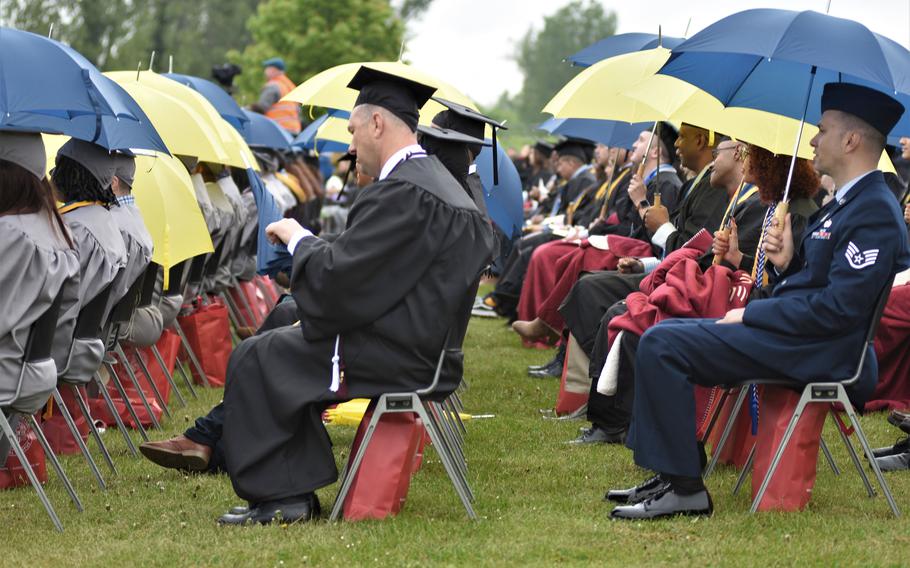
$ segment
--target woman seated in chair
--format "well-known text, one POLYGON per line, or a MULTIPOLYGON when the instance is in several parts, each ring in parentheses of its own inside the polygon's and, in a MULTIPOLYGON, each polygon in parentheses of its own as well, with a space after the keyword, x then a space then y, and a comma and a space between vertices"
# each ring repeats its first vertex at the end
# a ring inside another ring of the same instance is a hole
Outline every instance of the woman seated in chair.
POLYGON ((0 242, 4 243, 0 249, 0 333, 0 407, 11 407, 18 411, 28 413, 36 411, 47 399, 58 381, 54 361, 33 362, 22 368, 31 327, 52 305, 62 293, 61 305, 65 307, 76 302, 78 283, 79 261, 68 230, 56 209, 51 189, 45 177, 46 158, 41 134, 0 132, 0 242))
MULTIPOLYGON (((59 200, 64 203, 59 210, 70 231, 79 257, 80 271, 79 302, 60 314, 58 332, 55 336, 53 354, 60 374, 73 381, 87 382, 100 365, 103 349, 96 337, 90 341, 76 340, 73 336, 74 324, 81 309, 113 283, 118 274, 126 266, 127 256, 125 244, 109 208, 118 205, 111 186, 116 167, 116 158, 99 146, 73 139, 61 147, 56 157, 56 166, 50 174, 59 200)), ((120 298, 112 296, 107 306, 115 304, 120 298)))

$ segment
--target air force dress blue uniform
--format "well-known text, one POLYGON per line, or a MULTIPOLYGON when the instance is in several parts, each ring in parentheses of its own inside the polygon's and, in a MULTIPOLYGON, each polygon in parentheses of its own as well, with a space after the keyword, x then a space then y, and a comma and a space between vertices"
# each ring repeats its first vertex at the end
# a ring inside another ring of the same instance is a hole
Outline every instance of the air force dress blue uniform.
MULTIPOLYGON (((896 272, 910 267, 910 252, 903 216, 880 171, 872 171, 861 177, 812 217, 787 271, 781 276, 771 298, 750 302, 746 308, 741 324, 717 324, 715 320, 668 320, 648 330, 642 337, 636 360, 636 389, 633 418, 628 444, 638 465, 665 474, 699 478, 702 467, 696 439, 696 423, 693 383, 709 386, 765 377, 784 377, 803 382, 848 379, 853 373, 873 308, 884 286, 890 286, 896 272)), ((859 403, 866 401, 877 383, 877 366, 872 353, 851 396, 859 403)))

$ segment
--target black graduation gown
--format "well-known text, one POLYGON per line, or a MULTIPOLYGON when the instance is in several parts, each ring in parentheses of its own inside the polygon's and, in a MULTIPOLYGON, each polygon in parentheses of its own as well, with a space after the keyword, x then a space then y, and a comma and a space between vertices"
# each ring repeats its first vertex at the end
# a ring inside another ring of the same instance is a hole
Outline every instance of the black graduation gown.
MULTIPOLYGON (((301 319, 300 326, 282 327, 243 341, 230 358, 225 396, 224 446, 228 471, 237 494, 252 503, 301 495, 335 481, 337 474, 330 441, 320 419, 326 404, 355 397, 372 398, 382 393, 421 388, 430 382, 444 338, 490 257, 493 231, 461 186, 434 156, 402 161, 386 179, 367 186, 351 209, 345 231, 332 243, 315 238, 304 238, 294 250, 291 289, 301 319), (331 392, 333 348, 339 335, 344 379, 338 392, 331 392)), ((447 361, 446 376, 460 376, 460 360, 447 361)))

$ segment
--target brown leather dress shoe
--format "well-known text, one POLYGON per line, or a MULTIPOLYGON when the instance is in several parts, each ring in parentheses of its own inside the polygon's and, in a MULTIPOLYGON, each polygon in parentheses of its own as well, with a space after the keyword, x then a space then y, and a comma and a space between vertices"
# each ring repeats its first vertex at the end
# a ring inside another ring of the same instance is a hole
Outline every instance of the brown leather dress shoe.
POLYGON ((159 466, 186 471, 207 471, 213 448, 195 442, 181 435, 171 439, 154 442, 146 442, 140 445, 139 450, 146 458, 159 466))
POLYGON ((529 321, 516 321, 512 323, 512 329, 521 336, 524 340, 534 340, 545 339, 558 336, 544 321, 539 318, 529 321))

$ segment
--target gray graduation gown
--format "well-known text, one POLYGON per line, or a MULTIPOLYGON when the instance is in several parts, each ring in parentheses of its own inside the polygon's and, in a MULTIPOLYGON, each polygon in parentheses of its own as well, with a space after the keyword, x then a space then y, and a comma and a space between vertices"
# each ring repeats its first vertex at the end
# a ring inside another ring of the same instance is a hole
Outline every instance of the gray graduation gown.
POLYGON ((80 269, 79 301, 61 314, 58 331, 55 335, 53 353, 60 374, 71 382, 87 382, 100 365, 104 352, 102 342, 98 340, 73 339, 74 325, 80 309, 94 298, 109 285, 126 265, 127 257, 126 247, 110 211, 99 205, 88 205, 64 214, 64 219, 71 232, 78 253, 80 269), (63 332, 63 328, 70 329, 68 334, 63 332))
MULTIPOLYGON (((223 437, 228 471, 237 495, 252 502, 301 495, 333 482, 337 474, 329 440, 320 417, 325 405, 334 401, 418 388, 430 382, 445 336, 475 284, 480 270, 489 260, 493 240, 491 227, 462 187, 434 156, 401 162, 388 177, 365 188, 351 209, 346 230, 331 243, 314 237, 303 239, 294 250, 291 288, 301 322, 299 327, 281 327, 243 341, 231 356, 224 400, 226 414, 223 437), (330 390, 334 349, 338 335, 345 378, 338 392, 330 390)), ((461 361, 451 360, 446 377, 460 377, 461 361)))
POLYGON ((29 363, 23 366, 22 361, 31 326, 48 310, 58 295, 62 293, 61 312, 78 303, 79 278, 79 262, 76 250, 70 248, 45 214, 0 215, 0 218, 0 283, 0 406, 10 406, 28 414, 37 411, 45 402, 57 383, 57 368, 53 359, 29 363))

